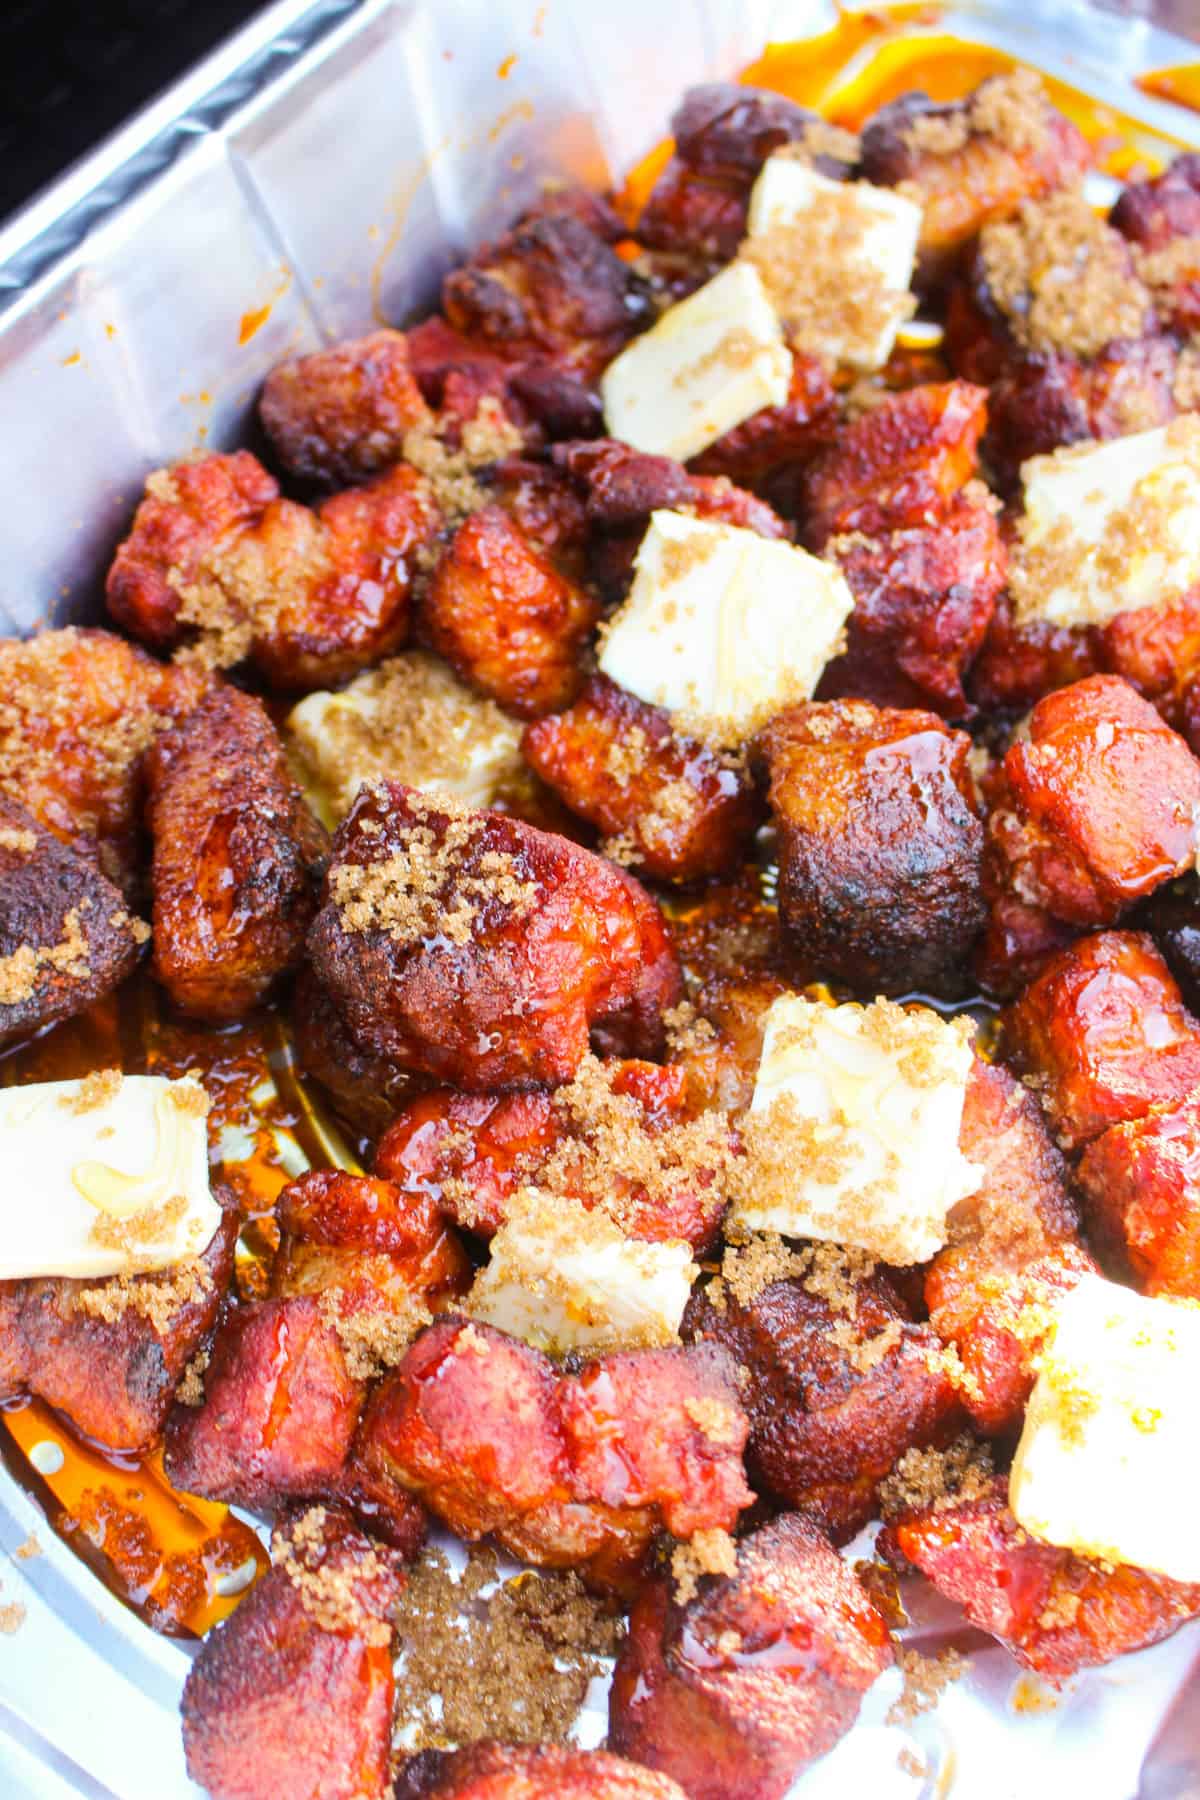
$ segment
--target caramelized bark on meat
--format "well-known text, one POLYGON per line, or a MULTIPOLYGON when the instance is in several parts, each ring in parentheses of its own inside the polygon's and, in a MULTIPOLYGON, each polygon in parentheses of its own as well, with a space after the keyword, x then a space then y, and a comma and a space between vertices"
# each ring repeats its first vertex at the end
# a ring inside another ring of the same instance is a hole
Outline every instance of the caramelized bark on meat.
POLYGON ((550 1744, 512 1745, 486 1740, 452 1753, 427 1752, 409 1759, 397 1777, 393 1800, 686 1800, 682 1790, 668 1777, 601 1750, 582 1750, 550 1744))
POLYGON ((409 361, 423 397, 438 413, 438 429, 448 445, 459 443, 464 425, 477 418, 482 400, 494 400, 509 426, 519 432, 526 448, 540 448, 545 439, 589 436, 603 429, 602 406, 589 376, 540 353, 529 354, 525 346, 466 336, 435 314, 406 333, 409 361))
POLYGON ((279 739, 261 702, 231 687, 220 686, 182 724, 159 736, 148 759, 148 821, 153 838, 154 972, 181 1009, 215 1021, 236 1018, 265 993, 280 974, 297 965, 316 905, 317 883, 328 841, 288 772, 279 739))
POLYGON ((1094 632, 1032 620, 1017 623, 1009 596, 1001 594, 980 651, 968 675, 967 686, 970 699, 982 710, 1025 710, 1044 695, 1095 673, 1098 667, 1094 632))
POLYGON ((1200 1611, 1200 1585, 1189 1585, 1127 1565, 1111 1566, 1033 1540, 1019 1527, 1007 1505, 1007 1482, 1000 1478, 989 1495, 945 1510, 918 1513, 886 1529, 877 1543, 885 1557, 914 1564, 941 1594, 962 1607, 968 1621, 997 1637, 1017 1660, 1056 1684, 1081 1671, 1158 1642, 1200 1611))
POLYGON ((977 471, 977 448, 986 423, 987 397, 985 390, 962 381, 922 385, 888 398, 842 429, 835 442, 816 459, 806 478, 805 539, 814 550, 823 549, 831 537, 859 532, 869 536, 933 524, 945 518, 962 490, 977 471))
POLYGON ((659 880, 688 882, 731 871, 741 862, 759 816, 754 790, 746 776, 698 740, 676 734, 668 714, 637 699, 603 676, 593 676, 572 708, 535 722, 525 731, 521 751, 536 773, 574 811, 606 835, 608 851, 646 875, 659 880))
POLYGON ((968 486, 938 523, 868 536, 856 533, 832 539, 830 547, 854 594, 854 610, 846 624, 847 650, 827 664, 817 693, 821 699, 862 698, 881 706, 925 706, 947 718, 964 718, 973 711, 963 687, 964 677, 981 648, 1005 582, 1007 559, 990 495, 981 487, 968 486))
POLYGON ((968 762, 970 740, 928 712, 881 710, 864 701, 834 701, 795 707, 777 717, 762 736, 770 778, 769 798, 779 838, 779 911, 784 928, 797 954, 818 976, 841 979, 872 994, 946 985, 967 954, 985 918, 981 890, 983 827, 975 809, 968 762))
POLYGON ((415 426, 429 424, 430 413, 413 374, 405 334, 385 329, 277 364, 268 377, 259 402, 259 418, 282 466, 299 479, 347 485, 370 477, 402 458, 404 437, 415 426))
POLYGON ((817 1517, 838 1543, 847 1541, 875 1514, 878 1486, 908 1449, 947 1442, 962 1424, 961 1407, 948 1378, 936 1365, 938 1340, 928 1326, 912 1322, 887 1276, 874 1275, 858 1283, 838 1307, 794 1278, 772 1282, 745 1303, 724 1283, 719 1307, 705 1291, 694 1292, 684 1319, 685 1336, 722 1345, 749 1374, 740 1394, 751 1420, 747 1464, 754 1480, 785 1502, 817 1517))
POLYGON ((549 1357, 489 1327, 447 1317, 428 1328, 374 1393, 364 1420, 361 1451, 366 1468, 393 1480, 416 1495, 457 1534, 471 1542, 491 1532, 511 1553, 541 1566, 577 1566, 593 1583, 623 1587, 636 1574, 654 1530, 663 1527, 683 1537, 702 1529, 729 1530, 752 1498, 743 1478, 741 1456, 747 1425, 737 1401, 732 1367, 718 1350, 650 1350, 614 1355, 583 1365, 578 1374, 558 1374, 549 1357))
POLYGON ((662 1011, 678 1001, 681 977, 663 918, 649 896, 624 872, 568 841, 500 814, 454 811, 392 781, 364 790, 336 836, 324 903, 309 935, 312 960, 356 1041, 366 1050, 473 1091, 551 1085, 570 1079, 587 1049, 589 1027, 607 1026, 622 1042, 619 1054, 653 1054, 662 1047, 662 1011))
POLYGON ((394 1683, 390 1644, 391 1620, 404 1582, 399 1558, 365 1539, 342 1513, 318 1508, 296 1522, 278 1561, 228 1619, 206 1637, 188 1675, 182 1702, 184 1744, 189 1775, 216 1800, 358 1800, 384 1795, 389 1779, 394 1683))
POLYGON ((1085 1198, 1089 1231, 1100 1255, 1123 1279, 1132 1279, 1143 1293, 1200 1300, 1200 1098, 1194 1095, 1178 1103, 1156 1108, 1141 1119, 1114 1126, 1087 1146, 1079 1166, 1078 1179, 1085 1198))
POLYGON ((165 667, 109 631, 65 628, 24 640, 0 639, 0 790, 128 891, 135 873, 140 840, 144 753, 159 731, 194 707, 206 684, 196 671, 165 667))
POLYGON ((292 991, 289 1013, 297 1059, 305 1074, 321 1084, 331 1098, 339 1117, 368 1137, 377 1138, 414 1091, 415 1081, 410 1071, 361 1049, 348 1031, 329 993, 306 965, 299 973, 292 991))
POLYGON ((1110 223, 1136 246, 1135 259, 1141 277, 1151 289, 1157 309, 1171 328, 1185 335, 1200 330, 1200 154, 1192 152, 1176 155, 1161 174, 1149 179, 1130 182, 1122 191, 1110 213, 1110 223))
POLYGON ((1067 1149, 1080 1148, 1111 1126, 1143 1117, 1154 1107, 1180 1101, 1200 1084, 1200 1024, 1186 1011, 1176 982, 1147 934, 1113 930, 1088 937, 1058 954, 1001 1017, 1006 1058, 1029 1085, 1035 1087, 1058 1141, 1067 1149))
POLYGON ((0 1047, 74 1015, 114 989, 133 970, 141 956, 147 929, 127 912, 122 894, 91 862, 78 855, 0 789, 0 1047))
POLYGON ((5 1394, 32 1393, 63 1414, 86 1438, 117 1452, 144 1452, 159 1435, 185 1368, 208 1336, 232 1272, 238 1218, 230 1206, 204 1255, 180 1268, 101 1282, 51 1278, 1 1284, 5 1301, 0 1313, 0 1364, 5 1394))
POLYGON ((614 1748, 674 1777, 692 1800, 782 1800, 796 1777, 852 1727, 863 1695, 893 1659, 886 1625, 855 1576, 808 1517, 787 1513, 741 1541, 734 1575, 704 1579, 699 1595, 680 1607, 661 1577, 646 1587, 634 1607, 628 1636, 618 1658, 610 1700, 610 1741, 614 1748))
POLYGON ((594 601, 535 550, 502 507, 489 506, 473 514, 459 529, 439 564, 423 602, 421 621, 422 640, 445 657, 469 684, 523 716, 535 716, 570 702, 582 682, 581 651, 598 617, 594 601))

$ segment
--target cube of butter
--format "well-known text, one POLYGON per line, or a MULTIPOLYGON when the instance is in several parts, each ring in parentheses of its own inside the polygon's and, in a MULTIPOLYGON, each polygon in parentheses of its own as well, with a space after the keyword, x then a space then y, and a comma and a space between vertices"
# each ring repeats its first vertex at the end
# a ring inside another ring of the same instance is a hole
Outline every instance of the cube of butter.
POLYGON ((635 577, 627 598, 606 629, 598 660, 602 673, 643 700, 680 715, 683 723, 707 739, 736 746, 785 707, 810 698, 828 661, 842 649, 844 623, 853 608, 853 595, 837 566, 780 540, 767 539, 747 530, 662 509, 653 513, 637 555, 635 577))
POLYGON ((926 1262, 945 1242, 948 1211, 978 1187, 979 1172, 958 1147, 963 1105, 973 1054, 966 1022, 947 1021, 928 1007, 902 1007, 889 1001, 831 1006, 792 994, 775 999, 766 1014, 764 1040, 750 1109, 742 1124, 747 1158, 737 1178, 728 1223, 743 1229, 825 1240, 859 1248, 892 1265, 926 1262))
POLYGON ((1011 586, 1018 622, 1038 620, 1065 627, 1102 625, 1122 611, 1176 603, 1200 582, 1200 415, 1185 413, 1168 425, 1105 442, 1079 444, 1029 459, 1023 466, 1024 504, 1010 566, 1011 586))
POLYGON ((660 1346, 675 1342, 692 1283, 699 1273, 686 1242, 644 1242, 628 1238, 605 1212, 541 1190, 526 1189, 514 1199, 506 1221, 490 1242, 490 1260, 478 1276, 463 1306, 468 1314, 551 1354, 660 1346))
POLYGON ((98 1278, 164 1268, 205 1251, 220 1224, 221 1210, 210 1193, 206 1125, 208 1099, 198 1081, 119 1075, 114 1071, 76 1081, 42 1083, 0 1089, 0 1190, 7 1203, 0 1243, 0 1280, 50 1276, 98 1278))
POLYGON ((1194 1485, 1196 1395, 1200 1390, 1200 1304, 1145 1296, 1090 1274, 1060 1300, 1042 1353, 1010 1479, 1009 1504, 1018 1521, 1032 1535, 1077 1553, 1148 1569, 1184 1582, 1200 1583, 1200 1535, 1196 1531, 1194 1485))
POLYGON ((767 158, 751 194, 744 258, 757 268, 792 347, 841 366, 867 371, 881 368, 892 351, 899 325, 915 308, 909 292, 922 220, 922 207, 895 190, 861 182, 839 182, 822 175, 784 150, 767 158))
POLYGON ((651 329, 635 339, 607 366, 600 383, 607 432, 639 450, 686 461, 759 410, 784 403, 788 395, 793 365, 777 319, 756 271, 736 262, 663 314, 651 329))

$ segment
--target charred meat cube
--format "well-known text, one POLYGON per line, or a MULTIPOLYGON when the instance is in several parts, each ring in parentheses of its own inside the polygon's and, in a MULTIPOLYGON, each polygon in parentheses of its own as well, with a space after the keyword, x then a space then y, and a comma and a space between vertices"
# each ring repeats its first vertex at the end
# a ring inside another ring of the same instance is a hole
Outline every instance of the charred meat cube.
POLYGON ((0 1046, 73 1016, 119 985, 138 963, 149 931, 126 911, 123 895, 91 862, 76 854, 0 789, 0 1028, 0 1046))
POLYGON ((918 1513, 884 1530, 878 1547, 887 1558, 915 1565, 942 1595, 961 1606, 968 1620, 999 1639, 1017 1660, 1056 1684, 1081 1671, 1160 1641, 1200 1611, 1200 1588, 1127 1565, 1106 1564, 1036 1541, 1020 1528, 1007 1505, 1007 1482, 998 1478, 991 1494, 947 1509, 918 1513))
POLYGON ((442 1087, 415 1098, 397 1114, 379 1142, 374 1169, 407 1195, 428 1197, 461 1227, 489 1238, 505 1221, 508 1203, 523 1183, 530 1180, 558 1142, 559 1132, 550 1095, 543 1091, 506 1095, 468 1094, 442 1087))
POLYGON ((855 1721, 862 1696, 893 1659, 886 1625, 859 1582, 810 1518, 787 1513, 740 1542, 733 1574, 704 1579, 699 1593, 684 1606, 672 1598, 665 1579, 647 1585, 633 1609, 628 1637, 619 1656, 610 1699, 610 1741, 615 1749, 674 1777, 693 1800, 781 1800, 799 1773, 833 1746, 855 1721))
POLYGON ((1138 273, 1150 289, 1160 315, 1171 328, 1185 335, 1200 330, 1200 154, 1193 152, 1176 155, 1161 174, 1150 179, 1130 182, 1123 190, 1110 213, 1110 224, 1136 246, 1134 256, 1138 273))
POLYGON ((430 414, 412 370, 405 334, 387 328, 279 364, 268 377, 259 402, 259 418, 282 466, 298 479, 346 485, 369 478, 402 457, 405 434, 415 426, 429 424, 430 414))
POLYGON ((797 954, 818 974, 875 992, 943 985, 966 956, 985 918, 981 890, 983 827, 975 809, 968 760, 970 741, 928 712, 878 709, 864 701, 836 701, 796 707, 774 719, 762 738, 770 776, 770 802, 779 837, 779 903, 781 922, 797 954))
POLYGON ((1125 1278, 1131 1277, 1142 1292, 1200 1300, 1200 1099, 1193 1095, 1178 1103, 1154 1109, 1138 1120, 1116 1125, 1091 1142, 1080 1161, 1078 1179, 1085 1198, 1089 1230, 1100 1254, 1125 1278))
POLYGON ((426 1752, 410 1759, 401 1770, 394 1789, 394 1800, 687 1800, 680 1788, 667 1776, 601 1750, 586 1751, 551 1744, 513 1745, 486 1740, 451 1753, 426 1752))
POLYGON ((217 687, 184 723, 158 737, 148 762, 148 821, 153 838, 154 972, 180 1007, 197 1016, 220 1021, 236 1017, 262 996, 280 974, 297 964, 316 905, 316 887, 328 842, 287 769, 280 743, 262 703, 232 687, 217 687))
POLYGON ((818 1272, 812 1286, 833 1289, 837 1304, 797 1278, 775 1280, 744 1300, 724 1281, 718 1305, 707 1291, 694 1293, 684 1320, 685 1335, 724 1346, 749 1375, 740 1395, 750 1418, 748 1465, 753 1478, 786 1504, 817 1517, 837 1542, 847 1541, 875 1514, 878 1486, 908 1449, 947 1442, 962 1425, 962 1412, 953 1386, 937 1365, 938 1340, 928 1326, 912 1322, 889 1278, 878 1273, 859 1279, 832 1267, 828 1284, 818 1272))
POLYGON ((969 697, 980 709, 1024 710, 1048 693, 1094 674, 1098 668, 1095 633, 1073 627, 1053 625, 1043 620, 1017 620, 1011 599, 1003 593, 999 598, 983 644, 966 681, 969 697))
POLYGON ((602 849, 645 875, 661 880, 687 882, 731 871, 741 862, 756 824, 758 810, 752 785, 736 767, 700 741, 677 734, 667 713, 642 702, 603 676, 594 676, 570 710, 541 719, 526 729, 521 750, 537 775, 560 795, 567 806, 605 834, 602 849))
POLYGON ((1006 1059, 1036 1091, 1059 1142, 1068 1150, 1081 1147, 1113 1125, 1141 1118, 1154 1107, 1184 1100, 1200 1083, 1200 1024, 1186 1011, 1176 982, 1148 935, 1130 931, 1110 931, 1088 937, 1057 955, 1001 1017, 1006 1059))
POLYGON ((536 716, 569 702, 582 682, 581 651, 598 617, 595 602, 536 551, 502 508, 488 505, 461 525, 437 568, 421 608, 422 640, 445 657, 464 679, 485 694, 524 716, 536 716))
POLYGON ((404 1581, 399 1557, 364 1538, 339 1510, 316 1508, 293 1520, 277 1542, 275 1564, 235 1611, 205 1639, 188 1675, 182 1702, 184 1744, 189 1775, 216 1800, 353 1800, 383 1795, 389 1782, 394 1685, 390 1624, 404 1581))
POLYGON ((289 1014, 297 1057, 302 1070, 328 1092, 339 1117, 366 1136, 374 1139, 382 1133, 414 1090, 414 1078, 409 1070, 361 1049, 350 1034, 330 995, 307 966, 300 971, 293 986, 289 1014))
POLYGON ((578 846, 498 813, 470 813, 388 781, 364 790, 336 836, 323 907, 309 935, 311 958, 355 1039, 365 1050, 473 1091, 551 1085, 570 1079, 587 1049, 589 1028, 607 1027, 626 1054, 653 1054, 662 1044, 662 1012, 680 998, 680 973, 661 913, 633 879, 578 846))

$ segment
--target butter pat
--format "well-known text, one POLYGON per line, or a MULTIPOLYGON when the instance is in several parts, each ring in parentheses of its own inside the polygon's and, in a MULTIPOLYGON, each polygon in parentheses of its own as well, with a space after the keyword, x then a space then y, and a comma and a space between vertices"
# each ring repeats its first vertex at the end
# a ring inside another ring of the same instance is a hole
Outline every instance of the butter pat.
POLYGON ((882 367, 891 352, 900 323, 916 309, 909 292, 922 220, 922 207, 894 190, 862 182, 839 182, 822 175, 785 151, 769 156, 753 186, 748 213, 748 238, 742 255, 757 268, 792 347, 844 367, 869 371, 882 367))
POLYGON ((1040 620, 1058 626, 1102 625, 1122 611, 1177 603, 1200 581, 1200 416, 1186 413, 1165 426, 1106 442, 1082 444, 1032 458, 1023 465, 1024 507, 1011 560, 1011 583, 1018 621, 1040 620))
POLYGON ((1021 1525, 1032 1535, 1084 1555, 1145 1568, 1184 1582, 1200 1583, 1200 1542, 1195 1523, 1194 1481, 1196 1396, 1200 1388, 1200 1305, 1159 1298, 1150 1299, 1096 1276, 1087 1276, 1059 1302, 1042 1355, 1010 1479, 1009 1505, 1021 1525))
POLYGON ((973 1056, 966 1030, 925 1007, 904 1008, 887 1001, 829 1006, 792 994, 777 998, 766 1013, 764 1041, 751 1106, 743 1126, 747 1157, 728 1222, 743 1229, 825 1240, 859 1248, 892 1265, 926 1262, 946 1241, 946 1214, 978 1186, 980 1171, 962 1156, 959 1139, 964 1098, 973 1056))
POLYGON ((602 673, 643 700, 682 716, 682 722, 711 740, 734 746, 744 741, 784 707, 810 698, 828 661, 842 649, 844 623, 853 608, 853 595, 837 566, 782 541, 763 538, 750 531, 661 509, 653 514, 637 555, 635 577, 628 597, 608 627, 598 658, 602 673))
POLYGON ((679 1327, 693 1281, 699 1273, 686 1242, 654 1243, 629 1239, 602 1210, 586 1208, 578 1201, 529 1188, 517 1198, 505 1223, 492 1239, 489 1263, 477 1278, 465 1303, 466 1313, 551 1354, 660 1346, 677 1342, 679 1327))
POLYGON ((0 1190, 6 1203, 0 1243, 0 1280, 52 1276, 98 1278, 168 1267, 205 1250, 216 1232, 222 1213, 210 1193, 206 1127, 207 1097, 197 1081, 109 1074, 77 1082, 55 1082, 0 1089, 0 1190))
POLYGON ((491 701, 470 691, 437 656, 413 649, 361 674, 342 690, 313 692, 296 705, 286 719, 285 734, 299 769, 307 797, 327 827, 333 829, 348 812, 362 783, 390 777, 431 793, 456 797, 472 807, 486 808, 529 785, 529 772, 520 754, 521 727, 491 701))
POLYGON ((650 330, 634 340, 605 370, 600 383, 607 432, 641 451, 686 461, 759 410, 784 403, 789 391, 793 364, 778 321, 755 269, 735 262, 663 315, 650 330))

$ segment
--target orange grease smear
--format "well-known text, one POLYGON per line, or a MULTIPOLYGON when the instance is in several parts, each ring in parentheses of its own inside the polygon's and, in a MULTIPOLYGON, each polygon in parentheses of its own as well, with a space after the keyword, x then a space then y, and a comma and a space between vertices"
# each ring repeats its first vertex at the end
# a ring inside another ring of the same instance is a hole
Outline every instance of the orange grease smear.
POLYGON ((271 302, 264 306, 244 313, 241 318, 238 336, 238 345, 243 346, 249 342, 267 321, 272 310, 271 302))
POLYGON ((1200 62, 1145 73, 1136 78, 1135 85, 1148 95, 1167 100, 1200 113, 1200 62))

